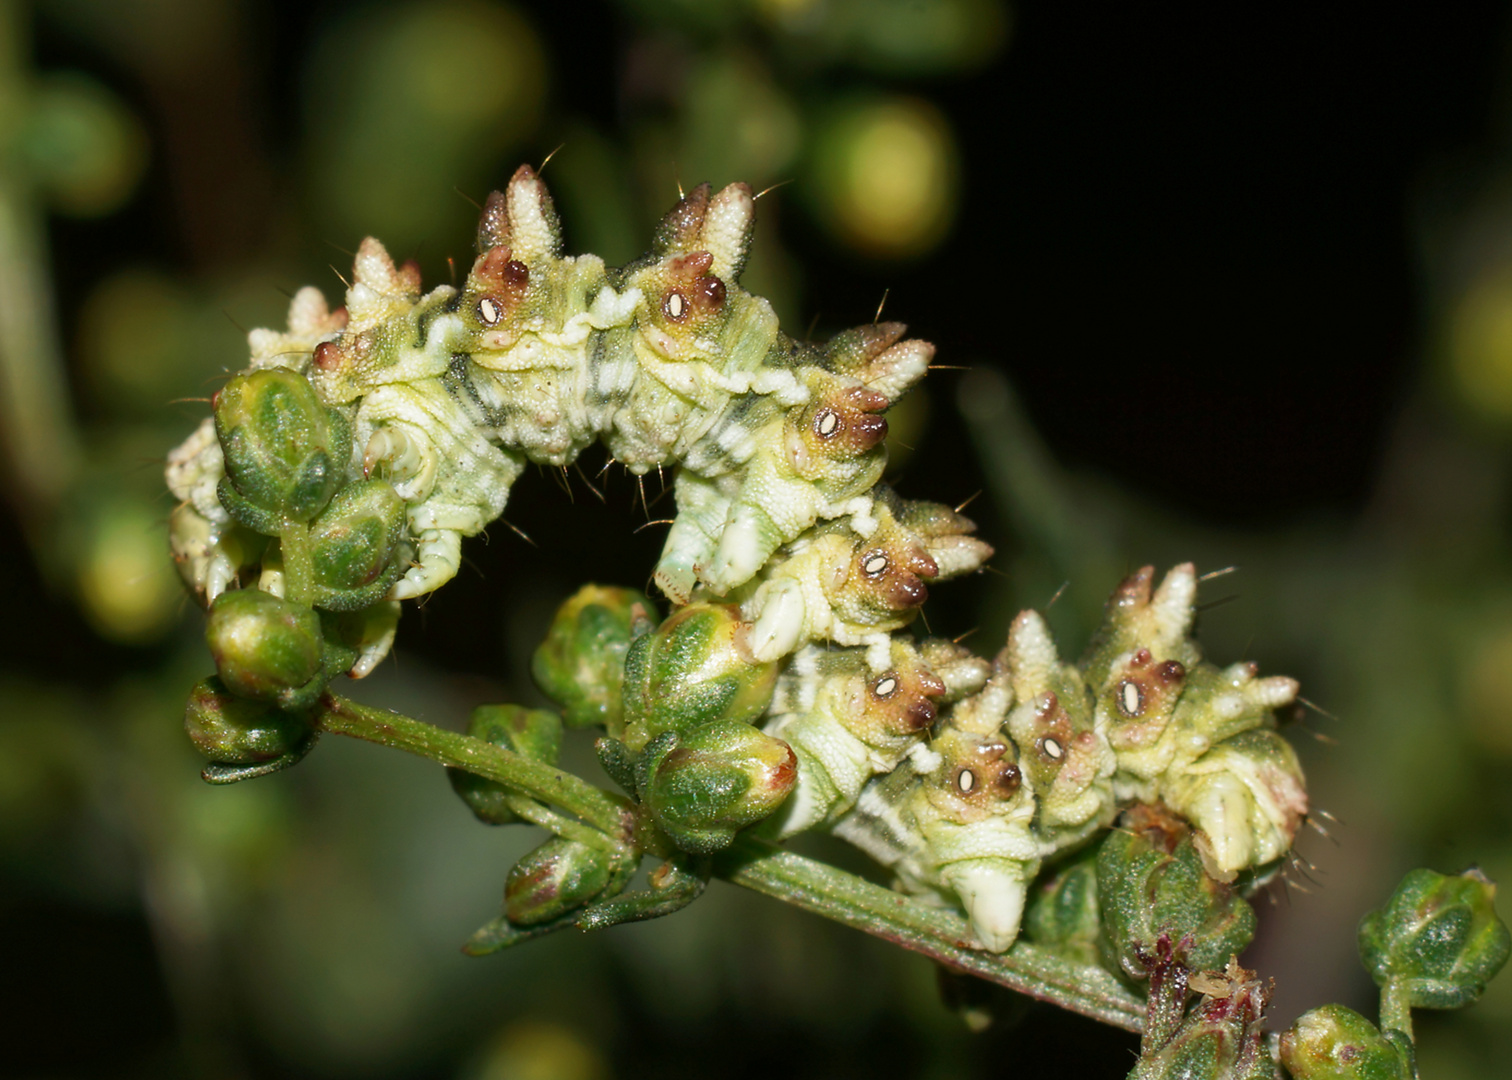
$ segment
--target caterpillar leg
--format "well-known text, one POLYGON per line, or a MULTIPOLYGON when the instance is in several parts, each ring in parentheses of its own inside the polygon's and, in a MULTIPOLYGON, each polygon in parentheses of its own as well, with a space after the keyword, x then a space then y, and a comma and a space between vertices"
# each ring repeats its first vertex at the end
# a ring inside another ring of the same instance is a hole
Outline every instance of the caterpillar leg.
POLYGON ((972 931, 986 950, 1000 954, 1011 946, 1018 934, 1031 874, 1029 867, 1020 862, 996 858, 983 858, 954 864, 945 869, 943 877, 960 898, 968 916, 972 931))
POLYGON ((417 563, 389 590, 388 599, 399 600, 413 598, 433 591, 452 579, 461 567, 461 533, 450 529, 427 529, 420 532, 417 539, 417 563))

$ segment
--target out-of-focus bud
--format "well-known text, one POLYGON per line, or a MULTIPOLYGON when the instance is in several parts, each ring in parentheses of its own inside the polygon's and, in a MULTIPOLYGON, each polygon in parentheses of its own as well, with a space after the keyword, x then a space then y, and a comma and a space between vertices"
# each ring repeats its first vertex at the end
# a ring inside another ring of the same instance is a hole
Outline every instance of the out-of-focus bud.
POLYGON ((1229 885, 1208 876, 1187 826, 1158 807, 1137 805, 1124 817, 1124 828, 1112 832, 1101 844, 1097 858, 1097 891, 1108 961, 1135 979, 1146 976, 1160 936, 1167 935, 1181 963, 1191 969, 1221 968, 1248 945, 1257 927, 1253 908, 1229 885))
POLYGON ((199 751, 212 762, 242 765, 270 762, 302 750, 312 735, 312 726, 307 715, 300 712, 284 711, 266 703, 248 700, 229 691, 221 678, 211 677, 197 684, 190 693, 185 714, 186 732, 199 751))
POLYGON ((341 489, 312 524, 310 535, 316 590, 315 605, 328 610, 347 611, 364 608, 379 601, 392 585, 408 568, 411 551, 406 539, 405 502, 387 481, 370 479, 341 489))
POLYGON ((677 611, 652 632, 635 638, 626 655, 623 695, 626 729, 622 739, 632 752, 639 752, 658 734, 670 731, 687 732, 714 721, 749 721, 761 715, 770 703, 778 672, 777 661, 757 662, 748 647, 748 625, 740 620, 738 607, 703 603, 690 605, 677 611))
POLYGON ((1262 1016, 1269 997, 1269 988, 1257 980, 1254 974, 1231 962, 1224 974, 1204 973, 1204 996, 1170 1037, 1154 1048, 1144 1044, 1139 1062, 1129 1076, 1134 1080, 1276 1080, 1275 1064, 1268 1053, 1262 1030, 1262 1016))
POLYGON ((1093 964, 1098 962, 1098 944, 1101 928, 1098 904, 1096 853, 1088 853, 1063 866, 1032 887, 1022 928, 1028 939, 1079 962, 1093 964))
POLYGON ((313 609, 297 605, 256 589, 244 589, 223 593, 210 608, 206 637, 220 677, 230 691, 243 697, 288 707, 307 704, 322 670, 323 645, 320 618, 313 609))
POLYGON ((226 476, 217 489, 222 505, 234 518, 258 532, 273 535, 290 522, 308 522, 324 508, 344 480, 350 451, 350 429, 340 414, 325 408, 305 378, 285 369, 265 369, 234 377, 213 399, 216 430, 224 455, 226 476))
POLYGON ((679 848, 699 855, 727 848, 737 831, 771 814, 789 794, 797 777, 797 757, 787 744, 743 723, 728 720, 711 723, 685 735, 667 731, 647 747, 638 768, 640 797, 656 822, 679 848))
MULTIPOLYGON (((510 704, 479 705, 473 712, 466 732, 470 735, 537 761, 555 765, 559 753, 563 723, 556 714, 541 710, 533 710, 510 704)), ((479 819, 488 824, 503 825, 519 820, 506 803, 510 790, 503 785, 457 768, 447 767, 447 773, 453 789, 479 819)))
POLYGON ((1403 1033, 1392 1031, 1383 1034, 1365 1017, 1342 1005, 1330 1004, 1304 1013, 1279 1040, 1280 1062, 1295 1080, 1414 1080, 1416 1073, 1412 1044, 1403 1033))
POLYGON ((563 718, 569 727, 602 725, 616 736, 623 730, 622 697, 626 654, 634 637, 651 629, 654 608, 644 595, 633 589, 588 585, 581 589, 559 609, 544 640, 532 657, 532 675, 543 692, 563 709, 563 718))
POLYGON ((511 870, 506 881, 504 896, 504 913, 511 923, 523 926, 545 923, 583 906, 607 893, 617 892, 616 884, 622 887, 626 876, 617 873, 613 857, 606 851, 575 840, 554 837, 520 859, 511 870))
POLYGON ((1383 992, 1383 1000, 1394 998, 1403 1006, 1439 1009, 1458 1008, 1476 1000, 1488 982, 1505 964, 1512 949, 1512 936, 1493 908, 1496 886, 1476 868, 1451 877, 1420 868, 1408 873, 1384 907, 1366 915, 1359 928, 1359 947, 1363 963, 1383 992))

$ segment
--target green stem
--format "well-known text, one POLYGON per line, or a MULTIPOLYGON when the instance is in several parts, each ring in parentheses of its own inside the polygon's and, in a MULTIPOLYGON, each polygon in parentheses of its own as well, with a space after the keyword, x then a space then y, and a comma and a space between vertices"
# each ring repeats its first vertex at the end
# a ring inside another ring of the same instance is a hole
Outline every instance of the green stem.
POLYGON ((1142 1030, 1146 1006, 1104 969, 1065 960, 1022 940, 1000 956, 972 946, 965 921, 953 912, 929 906, 845 872, 750 838, 742 838, 731 850, 715 858, 715 874, 730 881, 923 954, 951 967, 1134 1033, 1142 1030))
POLYGON ((1410 1002, 1405 988, 1399 980, 1389 979, 1381 987, 1380 1025, 1383 1031, 1395 1029, 1404 1033, 1409 1039, 1413 1039, 1413 1031, 1410 1002))
MULTIPOLYGON (((446 730, 390 711, 368 707, 334 695, 327 696, 319 724, 323 730, 398 749, 502 783, 530 797, 560 807, 605 834, 624 844, 628 855, 634 822, 633 809, 623 800, 557 768, 523 756, 483 740, 446 730)), ((545 826, 557 831, 554 823, 545 826)))
POLYGON ((295 523, 286 526, 279 532, 280 554, 284 579, 284 598, 293 603, 310 606, 314 600, 314 583, 315 577, 308 525, 295 523))
MULTIPOLYGON (((734 883, 923 954, 951 967, 1135 1033, 1142 1030, 1145 1005, 1102 968, 1070 962, 1022 941, 1000 956, 973 947, 964 919, 952 912, 932 907, 829 866, 781 850, 765 842, 746 837, 715 859, 715 874, 734 883)), ((332 695, 320 723, 324 730, 393 747, 503 783, 531 797, 560 807, 624 844, 628 854, 639 848, 657 853, 635 829, 632 806, 573 775, 487 742, 444 730, 399 714, 364 706, 332 695)), ((537 807, 538 824, 564 835, 563 826, 582 827, 537 807)))

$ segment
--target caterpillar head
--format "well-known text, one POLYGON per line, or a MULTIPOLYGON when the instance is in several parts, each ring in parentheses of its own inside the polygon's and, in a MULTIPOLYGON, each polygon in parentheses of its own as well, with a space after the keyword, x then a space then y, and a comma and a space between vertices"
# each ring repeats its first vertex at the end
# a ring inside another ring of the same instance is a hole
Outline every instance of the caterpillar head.
POLYGON ((1171 721, 1188 678, 1188 668, 1176 659, 1159 660, 1149 648, 1139 648, 1123 655, 1107 672, 1102 683, 1094 686, 1098 722, 1115 751, 1124 752, 1151 747, 1162 737, 1171 721))
MULTIPOLYGON (((397 346, 407 343, 411 333, 405 318, 420 300, 421 282, 419 267, 411 260, 397 267, 382 244, 371 237, 361 243, 354 264, 352 282, 346 297, 346 332, 314 347, 308 377, 325 401, 334 405, 351 401, 377 381, 399 381, 393 368, 397 346)), ((341 310, 326 317, 331 323, 343 317, 341 310)))
POLYGON ((938 577, 939 567, 917 535, 904 527, 883 507, 878 517, 878 527, 866 538, 845 529, 850 543, 837 545, 839 559, 822 582, 832 607, 842 619, 856 626, 881 627, 899 624, 899 617, 920 607, 929 596, 926 582, 938 577))
POLYGON ((1116 763, 1108 743, 1095 729, 1087 691, 1076 668, 1061 663, 1045 622, 1035 611, 1025 611, 1014 620, 1007 645, 994 662, 994 668, 1011 682, 1017 704, 1008 715, 1007 728, 1022 755, 1020 764, 1042 801, 1042 815, 1049 819, 1059 819, 1065 810, 1078 817, 1076 808, 1095 783, 1112 775, 1116 763))
POLYGON ((1148 650, 1156 662, 1175 660, 1188 667, 1196 663, 1201 654, 1191 636, 1194 618, 1197 581, 1194 566, 1188 562, 1173 568, 1152 592, 1154 567, 1145 566, 1124 580, 1110 598, 1101 625, 1083 664, 1090 685, 1103 685, 1115 667, 1123 665, 1131 655, 1141 649, 1148 650))
POLYGON ((931 742, 930 749, 941 756, 940 766, 924 780, 929 801, 946 818, 959 824, 969 824, 994 816, 1004 816, 1032 801, 1031 789, 1026 785, 1012 742, 1003 735, 987 735, 959 729, 948 724, 931 742))
POLYGON ((850 461, 877 450, 888 432, 888 422, 880 413, 892 404, 886 396, 865 386, 843 381, 817 367, 805 372, 810 392, 809 404, 790 413, 787 423, 787 441, 789 458, 798 474, 808 479, 825 478, 831 474, 834 463, 850 461))
POLYGON ((735 183, 712 195, 709 184, 701 184, 686 195, 659 225, 650 255, 626 268, 621 285, 623 291, 638 289, 643 297, 637 313, 637 330, 643 342, 662 360, 672 362, 704 361, 726 371, 728 357, 740 349, 752 352, 740 362, 759 365, 775 334, 776 320, 768 303, 742 290, 736 282, 745 262, 754 223, 754 202, 748 185, 735 183))
POLYGON ((478 255, 462 290, 458 309, 469 331, 479 336, 482 350, 509 348, 526 322, 540 317, 549 305, 564 300, 560 278, 562 240, 559 220, 546 186, 527 165, 519 167, 504 192, 491 192, 481 216, 477 236, 478 255))
POLYGON ((835 692, 837 709, 845 718, 847 728, 869 745, 880 745, 895 739, 918 737, 933 724, 937 715, 937 701, 947 693, 946 683, 930 669, 917 649, 905 641, 894 640, 891 645, 891 666, 880 675, 873 675, 867 668, 864 652, 858 653, 859 667, 850 678, 838 683, 835 692))

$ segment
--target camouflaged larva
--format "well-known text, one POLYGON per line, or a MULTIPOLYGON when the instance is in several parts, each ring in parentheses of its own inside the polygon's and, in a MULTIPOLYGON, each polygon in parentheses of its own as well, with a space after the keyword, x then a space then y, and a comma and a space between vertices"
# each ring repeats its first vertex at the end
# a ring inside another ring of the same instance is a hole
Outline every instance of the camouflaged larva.
POLYGON ((1220 669, 1204 662, 1192 637, 1197 579, 1193 566, 1176 566, 1152 592, 1153 568, 1142 568, 1116 590, 1092 650, 1077 667, 1062 662, 1042 618, 1032 611, 1019 614, 984 686, 946 711, 927 746, 921 744, 894 772, 871 780, 832 830, 896 871, 901 888, 962 906, 982 947, 1000 952, 1015 940, 1028 886, 1044 860, 1075 848, 1109 825, 1120 808, 1134 801, 1163 802, 1193 825, 1198 850, 1210 875, 1228 882, 1242 871, 1263 870, 1285 857, 1308 811, 1308 801, 1297 755, 1275 729, 1274 710, 1295 700, 1296 683, 1286 677, 1259 678, 1250 663, 1220 669))
MULTIPOLYGON (((478 255, 461 289, 443 285, 423 295, 414 264, 397 267, 375 239, 361 244, 344 308, 331 314, 317 291, 302 289, 291 306, 288 332, 253 331, 251 367, 280 366, 306 375, 325 403, 349 411, 356 438, 353 474, 386 477, 406 500, 418 561, 390 593, 395 598, 417 597, 446 583, 459 569, 461 541, 499 516, 526 461, 565 465, 596 439, 633 473, 676 465, 678 512, 656 572, 657 583, 675 603, 687 602, 695 587, 722 597, 754 577, 775 551, 821 520, 850 514, 864 530, 885 458, 883 410, 924 374, 932 349, 922 342, 901 342, 902 326, 887 323, 842 334, 826 347, 800 346, 781 333, 769 304, 739 287, 754 220, 754 199, 742 183, 714 193, 704 184, 687 194, 660 225, 650 254, 621 270, 607 270, 596 256, 563 257, 560 226, 544 183, 523 166, 504 191, 488 198, 478 232, 478 255)), ((195 510, 175 531, 175 547, 189 582, 209 601, 247 565, 217 546, 227 530, 206 490, 216 483, 216 450, 200 436, 180 449, 170 487, 195 510)))

